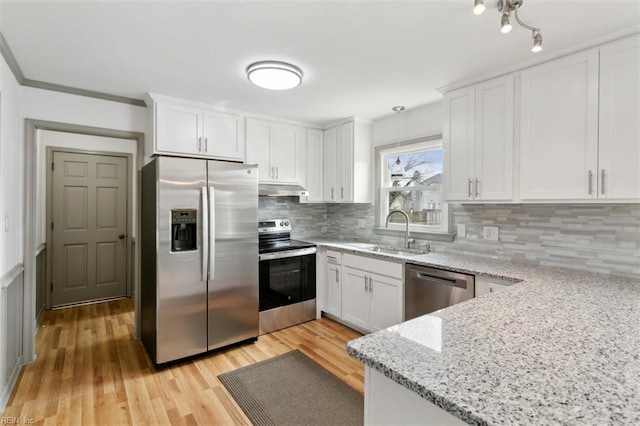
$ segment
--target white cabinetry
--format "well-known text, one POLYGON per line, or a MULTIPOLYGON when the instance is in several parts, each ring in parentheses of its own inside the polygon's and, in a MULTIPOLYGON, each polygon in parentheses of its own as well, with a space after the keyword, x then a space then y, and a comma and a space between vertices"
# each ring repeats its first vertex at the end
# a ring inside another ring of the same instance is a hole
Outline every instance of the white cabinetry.
POLYGON ((525 70, 521 74, 521 158, 520 195, 523 200, 569 200, 638 201, 640 197, 640 127, 638 120, 640 113, 640 42, 637 37, 630 37, 525 70))
POLYGON ((326 256, 325 273, 325 277, 326 281, 325 286, 326 293, 324 310, 325 312, 334 316, 338 319, 342 317, 342 270, 341 263, 342 253, 330 250, 327 250, 326 256))
POLYGON ((343 254, 342 279, 342 320, 349 325, 363 332, 374 332, 402 322, 403 312, 403 285, 402 276, 403 272, 401 264, 379 260, 363 256, 343 254))
POLYGON ((595 197, 596 191, 598 139, 598 49, 591 49, 521 71, 520 152, 520 198, 525 200, 589 199, 595 197))
POLYGON ((358 120, 353 120, 325 130, 324 137, 324 201, 328 202, 363 203, 371 203, 373 199, 372 158, 372 153, 370 125, 358 120))
POLYGON ((304 197, 300 197, 300 202, 324 202, 323 185, 324 176, 323 172, 324 142, 324 134, 321 130, 311 129, 307 129, 307 144, 306 167, 306 188, 309 194, 304 197))
POLYGON ((445 163, 445 196, 448 201, 501 201, 513 199, 513 132, 514 78, 510 75, 447 93, 443 97, 445 120, 443 136, 445 163))
POLYGON ((301 136, 302 132, 300 128, 295 126, 255 119, 247 118, 246 123, 247 155, 247 163, 259 164, 259 181, 271 183, 285 183, 304 184, 304 171, 306 163, 306 143, 301 136))
POLYGON ((236 114, 203 108, 201 105, 155 95, 150 95, 147 101, 152 117, 152 129, 151 148, 147 149, 148 155, 159 154, 211 158, 238 161, 244 161, 244 142, 242 138, 241 117, 236 114))
POLYGON ((597 193, 599 198, 608 199, 640 199, 640 38, 636 36, 605 45, 600 50, 600 107, 598 161, 599 168, 597 193))
POLYGON ((486 276, 476 275, 475 278, 475 296, 476 298, 490 293, 494 293, 499 291, 514 284, 514 283, 509 281, 487 277, 486 276))

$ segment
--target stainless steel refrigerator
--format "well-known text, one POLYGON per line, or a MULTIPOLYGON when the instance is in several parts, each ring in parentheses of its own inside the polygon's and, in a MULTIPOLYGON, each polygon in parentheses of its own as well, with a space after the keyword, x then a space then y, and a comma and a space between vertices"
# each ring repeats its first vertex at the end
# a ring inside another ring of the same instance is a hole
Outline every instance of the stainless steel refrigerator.
POLYGON ((195 355, 238 342, 254 340, 258 337, 258 246, 257 223, 258 195, 258 166, 200 159, 157 157, 142 169, 141 186, 141 335, 143 343, 154 362, 160 364, 195 355))

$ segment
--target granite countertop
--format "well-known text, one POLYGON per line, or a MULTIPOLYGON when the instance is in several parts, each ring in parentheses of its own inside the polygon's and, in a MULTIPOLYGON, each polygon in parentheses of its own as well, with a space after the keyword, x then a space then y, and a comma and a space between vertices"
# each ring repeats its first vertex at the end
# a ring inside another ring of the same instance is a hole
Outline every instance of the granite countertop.
POLYGON ((501 424, 540 425, 563 424, 640 424, 640 280, 540 266, 526 265, 467 256, 435 253, 404 257, 373 253, 360 246, 339 241, 315 240, 319 244, 365 255, 522 282, 502 290, 403 323, 349 342, 347 346, 348 353, 386 376, 468 423, 483 425, 501 424))

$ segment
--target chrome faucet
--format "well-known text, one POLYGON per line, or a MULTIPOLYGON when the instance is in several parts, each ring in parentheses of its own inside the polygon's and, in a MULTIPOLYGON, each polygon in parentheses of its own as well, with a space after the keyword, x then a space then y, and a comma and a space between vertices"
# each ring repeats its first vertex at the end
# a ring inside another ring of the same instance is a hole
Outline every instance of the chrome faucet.
POLYGON ((406 224, 405 233, 405 242, 404 246, 405 250, 410 248, 410 243, 414 241, 410 236, 409 231, 409 217, 407 213, 405 211, 401 210, 391 210, 386 217, 385 227, 388 228, 390 218, 393 214, 398 213, 402 214, 404 216, 406 224))

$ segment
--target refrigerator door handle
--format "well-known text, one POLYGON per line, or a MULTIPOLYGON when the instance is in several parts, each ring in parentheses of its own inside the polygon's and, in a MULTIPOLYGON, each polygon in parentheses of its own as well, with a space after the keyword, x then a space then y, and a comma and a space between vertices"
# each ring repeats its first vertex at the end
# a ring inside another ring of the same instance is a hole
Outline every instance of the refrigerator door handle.
POLYGON ((215 204, 215 188, 211 186, 209 188, 209 202, 210 210, 209 217, 210 221, 209 238, 208 245, 209 243, 209 280, 214 280, 215 274, 215 248, 216 238, 215 211, 216 213, 215 204))
POLYGON ((209 256, 208 251, 208 244, 209 236, 208 221, 209 215, 208 196, 207 187, 201 187, 202 201, 202 259, 201 278, 203 282, 207 282, 207 264, 209 256))

